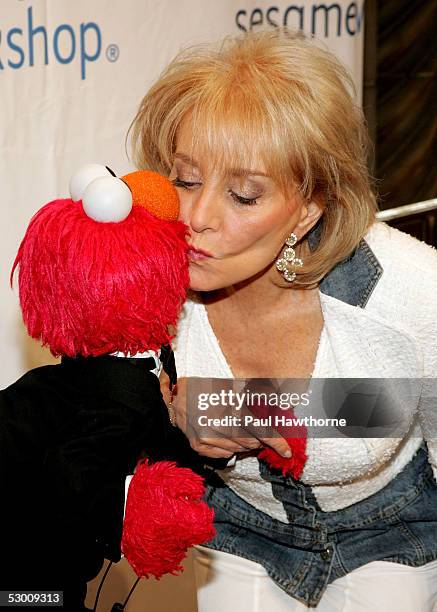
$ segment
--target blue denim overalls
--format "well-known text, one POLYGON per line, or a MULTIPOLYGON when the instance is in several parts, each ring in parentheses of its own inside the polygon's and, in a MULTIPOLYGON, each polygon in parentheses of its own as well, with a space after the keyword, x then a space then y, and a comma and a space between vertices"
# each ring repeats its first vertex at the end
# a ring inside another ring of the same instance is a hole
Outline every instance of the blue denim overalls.
MULTIPOLYGON (((426 446, 424 441, 414 457, 400 473, 380 491, 361 501, 343 509, 327 512, 321 510, 309 486, 290 477, 283 477, 279 471, 272 469, 263 461, 259 460, 260 477, 271 483, 273 496, 283 504, 289 524, 278 521, 252 506, 230 489, 213 471, 207 479, 206 501, 215 511, 216 537, 204 546, 250 559, 262 565, 275 583, 291 596, 311 607, 317 606, 328 584, 367 563, 377 560, 385 560, 412 566, 419 566, 437 559, 437 488, 428 459, 426 446)), ((368 244, 363 239, 352 256, 334 268, 321 283, 320 290, 350 304, 364 307, 383 270, 368 244)), ((309 235, 310 248, 316 243, 320 234, 320 224, 309 235)))

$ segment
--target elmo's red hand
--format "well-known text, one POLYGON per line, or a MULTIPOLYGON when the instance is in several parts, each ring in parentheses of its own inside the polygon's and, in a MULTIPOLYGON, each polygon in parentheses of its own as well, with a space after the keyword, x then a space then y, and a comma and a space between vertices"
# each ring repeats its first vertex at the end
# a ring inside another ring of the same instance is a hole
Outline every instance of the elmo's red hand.
POLYGON ((301 438, 286 438, 292 452, 292 458, 287 458, 283 457, 270 447, 266 447, 259 452, 258 457, 264 460, 272 467, 281 470, 283 475, 286 476, 290 475, 297 480, 299 479, 303 471, 307 459, 306 450, 306 437, 301 438))
MULTIPOLYGON (((307 430, 304 425, 294 424, 275 427, 275 430, 285 438, 292 452, 291 458, 287 458, 283 457, 270 447, 266 446, 258 453, 258 458, 265 460, 272 468, 279 469, 284 476, 291 476, 298 481, 303 471, 307 458, 306 450, 307 442, 307 430)), ((289 408, 285 411, 276 406, 270 406, 261 402, 251 406, 251 410, 258 418, 265 418, 270 415, 272 420, 279 419, 285 419, 285 422, 292 422, 295 417, 293 409, 289 408)))
POLYGON ((202 499, 205 490, 202 477, 187 468, 178 467, 174 462, 166 461, 149 464, 146 460, 138 464, 129 487, 123 528, 122 545, 122 552, 138 576, 145 577, 152 575, 158 578, 167 573, 173 574, 183 571, 181 561, 185 558, 188 548, 195 544, 201 544, 213 538, 215 534, 213 524, 214 512, 202 499))

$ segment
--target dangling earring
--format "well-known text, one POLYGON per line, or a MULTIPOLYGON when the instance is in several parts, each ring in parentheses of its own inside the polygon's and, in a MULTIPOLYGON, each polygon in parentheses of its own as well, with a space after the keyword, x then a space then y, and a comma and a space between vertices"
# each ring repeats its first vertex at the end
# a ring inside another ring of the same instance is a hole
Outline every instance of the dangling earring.
POLYGON ((291 266, 303 266, 303 260, 297 257, 295 251, 292 247, 297 243, 297 236, 292 232, 290 235, 285 241, 286 246, 282 254, 276 262, 276 269, 282 273, 285 280, 290 283, 294 281, 296 277, 296 272, 292 271, 291 266))

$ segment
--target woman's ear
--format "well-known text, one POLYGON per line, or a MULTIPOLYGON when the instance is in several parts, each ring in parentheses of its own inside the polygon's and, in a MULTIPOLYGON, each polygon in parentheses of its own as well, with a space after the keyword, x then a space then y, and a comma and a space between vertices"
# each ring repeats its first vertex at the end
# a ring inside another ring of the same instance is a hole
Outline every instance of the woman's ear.
POLYGON ((300 220, 295 227, 294 232, 298 237, 299 240, 305 236, 316 224, 324 212, 325 208, 324 204, 320 200, 319 198, 314 198, 302 205, 300 220))

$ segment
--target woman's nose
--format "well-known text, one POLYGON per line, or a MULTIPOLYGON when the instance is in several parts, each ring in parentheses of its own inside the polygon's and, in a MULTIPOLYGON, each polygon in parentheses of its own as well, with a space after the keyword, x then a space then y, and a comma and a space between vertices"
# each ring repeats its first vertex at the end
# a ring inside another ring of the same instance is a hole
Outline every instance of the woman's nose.
POLYGON ((202 188, 195 193, 194 192, 190 198, 186 198, 181 207, 181 211, 183 220, 194 232, 198 233, 207 230, 217 230, 220 224, 220 211, 218 197, 214 190, 202 188))

